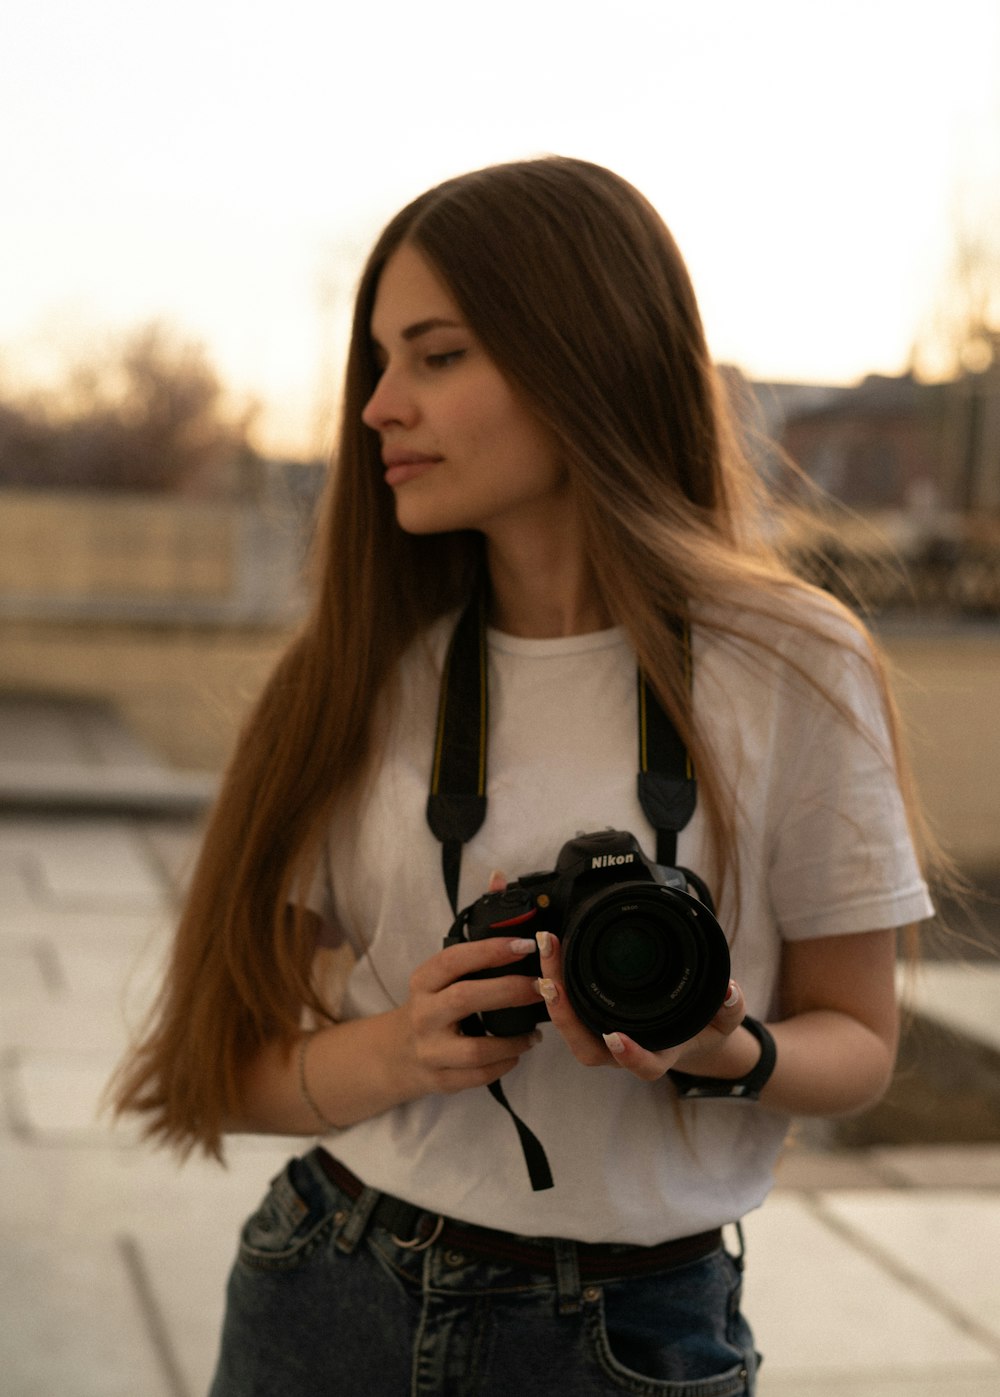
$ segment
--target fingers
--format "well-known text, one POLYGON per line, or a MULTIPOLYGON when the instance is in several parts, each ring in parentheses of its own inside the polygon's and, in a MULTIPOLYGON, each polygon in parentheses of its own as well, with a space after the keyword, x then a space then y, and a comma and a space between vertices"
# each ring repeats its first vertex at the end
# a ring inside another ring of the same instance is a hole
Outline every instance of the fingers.
MULTIPOLYGON (((447 946, 419 966, 410 977, 410 995, 403 1009, 408 1026, 410 1058, 417 1066, 426 1091, 449 1094, 494 1081, 512 1069, 523 1054, 540 1041, 541 1035, 529 1028, 538 1015, 527 1014, 528 1031, 514 1036, 464 1036, 460 1025, 468 1017, 498 1010, 538 1009, 539 1001, 533 984, 537 969, 535 942, 524 937, 500 935, 447 946)), ((494 873, 490 880, 490 892, 502 892, 507 884, 503 873, 494 873)))
MULTIPOLYGON (((413 1032, 411 1051, 430 1092, 449 1094, 494 1081, 512 1069, 522 1056, 541 1041, 541 1033, 536 1029, 508 1037, 492 1036, 465 1036, 458 1025, 438 1003, 445 995, 432 997, 429 1005, 424 1001, 415 1001, 411 1009, 413 1032)), ((509 1007, 509 997, 502 1007, 509 1007)))
POLYGON ((532 976, 520 974, 484 980, 461 980, 443 990, 436 996, 436 1011, 442 1023, 458 1023, 470 1016, 508 1009, 539 1008, 539 999, 532 976))
POLYGON ((480 962, 465 972, 467 976, 479 970, 479 978, 462 977, 462 965, 455 962, 465 958, 450 956, 450 951, 466 951, 470 947, 451 948, 433 961, 444 961, 447 955, 451 972, 443 972, 440 964, 426 963, 411 976, 408 1008, 414 1031, 422 1038, 442 1031, 454 1036, 458 1034, 460 1024, 467 1017, 504 1009, 537 1008, 539 1003, 533 976, 527 973, 502 973, 507 966, 516 966, 524 960, 523 943, 515 942, 513 952, 509 943, 494 947, 489 943, 476 943, 476 949, 486 944, 492 961, 492 973, 483 974, 480 962), (456 971, 461 978, 453 978, 456 971))
POLYGON ((742 991, 735 981, 730 980, 726 999, 712 1019, 693 1039, 669 1049, 654 1051, 644 1048, 627 1034, 612 1030, 600 1037, 591 1032, 574 1013, 564 989, 561 976, 561 950, 557 938, 546 932, 539 932, 536 937, 542 974, 535 988, 545 1001, 550 1018, 579 1062, 587 1066, 614 1065, 624 1068, 643 1081, 656 1081, 681 1060, 699 1059, 720 1051, 726 1040, 741 1024, 746 1014, 746 1005, 742 991))
POLYGON ((541 1041, 541 1033, 536 1030, 530 1033, 508 1038, 487 1037, 475 1038, 458 1036, 428 1041, 423 1061, 424 1069, 434 1077, 434 1090, 448 1094, 496 1080, 516 1066, 521 1057, 541 1041))
POLYGON ((726 1041, 739 1027, 746 1015, 746 1003, 741 989, 735 981, 730 980, 727 997, 717 1012, 705 1027, 689 1041, 678 1048, 678 1056, 683 1058, 684 1067, 724 1050, 726 1041))
POLYGON ((572 1009, 562 983, 561 950, 558 938, 547 932, 539 932, 536 937, 542 974, 536 985, 537 992, 544 999, 549 1016, 578 1061, 587 1066, 607 1065, 613 1060, 603 1042, 585 1026, 572 1009))
POLYGON ((642 1080, 651 1082, 659 1080, 673 1064, 671 1049, 665 1052, 653 1052, 642 1047, 627 1035, 619 1032, 612 1032, 604 1035, 604 1044, 617 1065, 626 1069, 642 1080))
POLYGON ((493 1009, 536 1007, 539 1001, 527 976, 512 976, 485 982, 470 981, 457 983, 436 994, 413 994, 402 1010, 408 1024, 408 1055, 416 1067, 426 1091, 450 1093, 495 1080, 513 1068, 521 1056, 541 1041, 541 1034, 532 1027, 534 1015, 527 1015, 526 1031, 512 1036, 466 1036, 460 1028, 464 1018, 493 1009))
POLYGON ((426 961, 416 969, 410 979, 411 991, 435 993, 457 981, 481 971, 499 971, 536 952, 535 941, 524 937, 490 936, 480 940, 469 941, 446 947, 426 961))
POLYGON ((745 1000, 742 990, 734 980, 730 980, 727 996, 719 1010, 711 1021, 709 1027, 726 1036, 735 1031, 743 1021, 747 1012, 745 1000))

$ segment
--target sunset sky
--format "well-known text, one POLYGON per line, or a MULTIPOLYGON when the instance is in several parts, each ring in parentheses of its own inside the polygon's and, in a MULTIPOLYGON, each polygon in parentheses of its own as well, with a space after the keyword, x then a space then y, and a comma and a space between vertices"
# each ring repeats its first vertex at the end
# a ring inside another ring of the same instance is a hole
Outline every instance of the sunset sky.
POLYGON ((982 220, 1000 190, 1000 4, 995 0, 848 0, 823 8, 793 0, 624 0, 598 5, 585 0, 426 0, 423 4, 182 0, 153 8, 118 0, 4 0, 0 34, 0 383, 51 380, 67 357, 100 347, 107 335, 158 316, 201 342, 233 391, 264 400, 264 445, 292 452, 326 449, 351 288, 368 244, 395 208, 433 182, 474 166, 555 150, 607 163, 638 185, 664 214, 690 263, 714 354, 760 377, 846 382, 873 370, 899 373, 941 301, 960 204, 982 220))

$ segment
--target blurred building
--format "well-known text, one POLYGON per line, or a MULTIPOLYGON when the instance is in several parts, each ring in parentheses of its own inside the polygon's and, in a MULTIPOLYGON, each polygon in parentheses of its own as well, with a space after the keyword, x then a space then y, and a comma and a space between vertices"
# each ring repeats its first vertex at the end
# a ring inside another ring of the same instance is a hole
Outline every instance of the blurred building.
POLYGON ((870 375, 854 387, 747 381, 733 368, 723 372, 746 444, 763 474, 777 484, 785 498, 807 505, 809 522, 800 521, 790 545, 797 568, 811 580, 870 613, 900 613, 996 619, 1000 617, 1000 343, 989 368, 942 383, 925 384, 910 374, 894 377, 870 375))
POLYGON ((1000 357, 989 369, 944 383, 924 384, 910 374, 892 378, 873 374, 852 388, 758 382, 752 385, 762 427, 821 490, 852 509, 969 516, 1000 515, 1000 357))

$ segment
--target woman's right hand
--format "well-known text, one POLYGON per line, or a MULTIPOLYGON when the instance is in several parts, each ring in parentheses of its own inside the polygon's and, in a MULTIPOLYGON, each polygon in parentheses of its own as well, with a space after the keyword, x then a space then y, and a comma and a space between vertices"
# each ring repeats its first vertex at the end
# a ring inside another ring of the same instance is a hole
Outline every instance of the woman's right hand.
POLYGON ((464 1018, 486 1011, 517 1006, 539 1007, 532 977, 517 973, 485 979, 468 979, 474 972, 511 966, 536 949, 534 941, 515 938, 492 937, 445 948, 420 965, 409 980, 409 998, 399 1011, 400 1069, 411 1078, 407 1095, 450 1094, 490 1083, 505 1075, 542 1036, 538 1031, 512 1037, 466 1037, 459 1026, 464 1018))
POLYGON ((501 936, 444 948, 417 967, 411 977, 408 998, 401 1006, 375 1015, 330 1024, 309 1035, 306 1048, 300 1052, 301 1040, 291 1048, 277 1039, 263 1046, 245 1066, 240 1116, 227 1122, 226 1130, 286 1134, 315 1134, 319 1124, 341 1129, 423 1096, 454 1093, 493 1082, 509 1072, 542 1035, 537 1031, 509 1038, 464 1036, 459 1026, 465 1017, 498 1008, 540 1005, 532 975, 501 973, 535 949, 535 943, 501 936), (468 979, 469 974, 488 968, 501 971, 494 979, 468 979))

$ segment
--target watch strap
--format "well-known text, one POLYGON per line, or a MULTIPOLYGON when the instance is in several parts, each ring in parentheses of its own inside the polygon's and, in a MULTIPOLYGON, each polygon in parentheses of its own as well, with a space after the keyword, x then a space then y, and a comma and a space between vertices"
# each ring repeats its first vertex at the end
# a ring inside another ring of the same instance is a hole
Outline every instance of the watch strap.
POLYGON ((756 1101, 772 1074, 776 1063, 776 1046, 773 1036, 764 1024, 747 1015, 741 1025, 753 1035, 761 1046, 761 1055, 754 1067, 741 1078, 731 1079, 696 1075, 671 1069, 668 1073, 681 1100, 708 1099, 732 1099, 756 1101))

